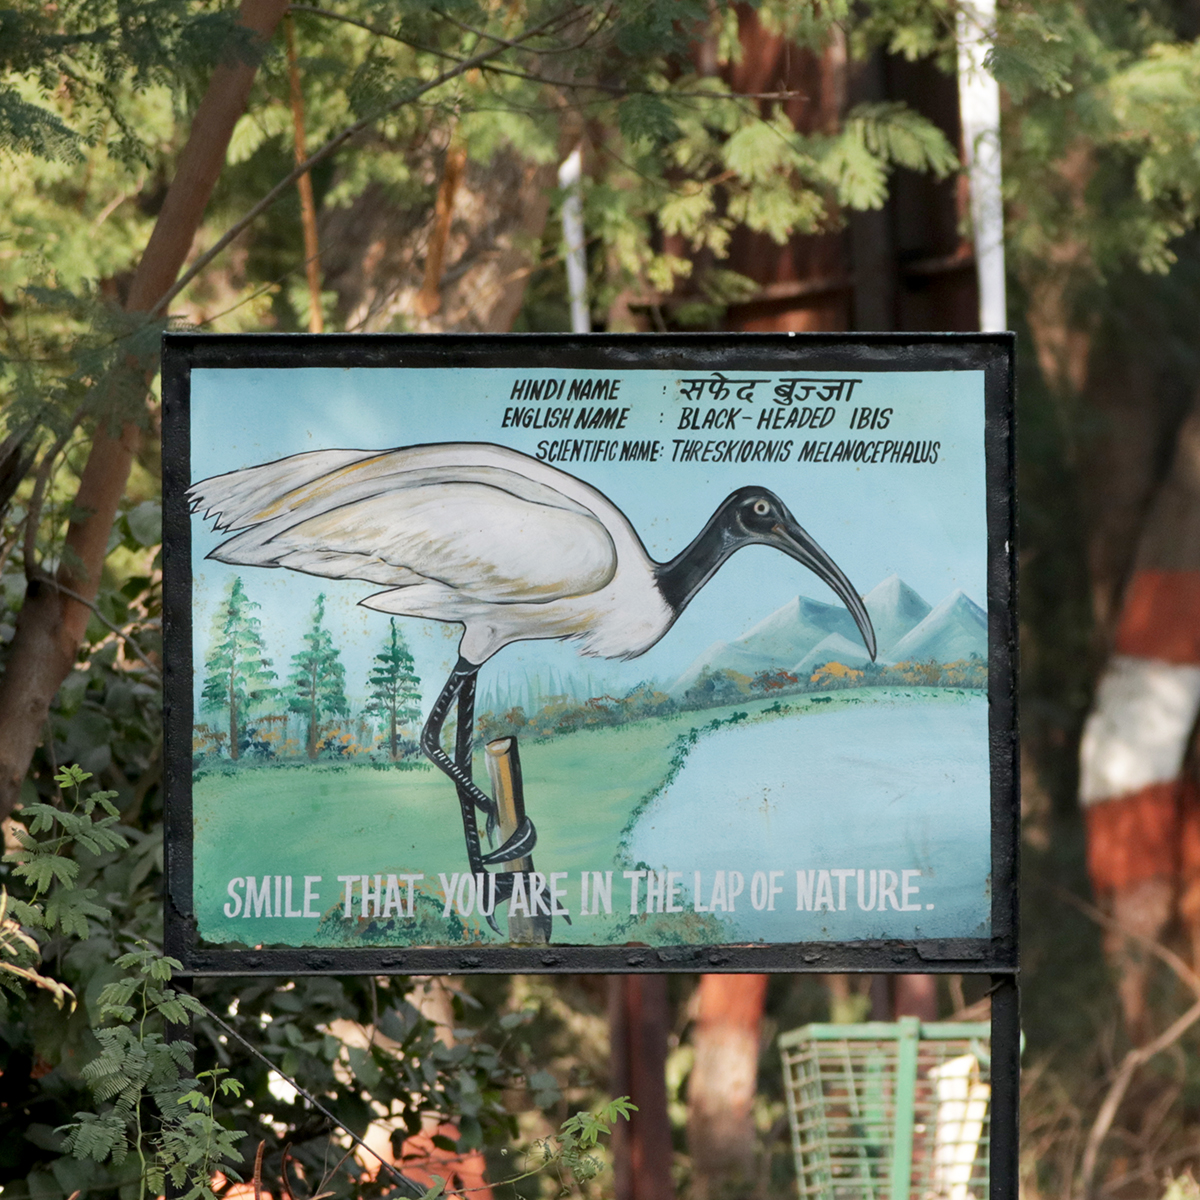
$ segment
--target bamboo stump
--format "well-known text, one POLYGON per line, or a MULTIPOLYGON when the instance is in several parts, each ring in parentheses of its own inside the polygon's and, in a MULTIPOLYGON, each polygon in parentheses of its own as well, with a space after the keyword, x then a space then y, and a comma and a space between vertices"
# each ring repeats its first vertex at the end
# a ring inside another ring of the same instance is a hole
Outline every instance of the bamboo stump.
MULTIPOLYGON (((513 834, 525 815, 522 777, 516 737, 505 737, 486 743, 485 759, 495 801, 501 844, 513 834)), ((549 943, 553 919, 544 913, 531 916, 511 913, 511 902, 506 924, 511 942, 544 944, 549 943)), ((528 874, 534 870, 532 855, 526 855, 501 864, 501 872, 528 874)))

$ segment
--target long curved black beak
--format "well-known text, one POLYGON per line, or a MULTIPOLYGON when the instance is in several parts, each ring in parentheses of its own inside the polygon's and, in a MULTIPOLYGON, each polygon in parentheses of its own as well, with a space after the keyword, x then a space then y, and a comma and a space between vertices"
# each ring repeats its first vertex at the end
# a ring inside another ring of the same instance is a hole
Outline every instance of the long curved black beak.
POLYGON ((869 615, 860 597, 847 577, 832 559, 797 522, 791 520, 775 524, 772 528, 772 544, 800 562, 832 588, 842 601, 856 622, 872 661, 876 656, 876 638, 869 615))

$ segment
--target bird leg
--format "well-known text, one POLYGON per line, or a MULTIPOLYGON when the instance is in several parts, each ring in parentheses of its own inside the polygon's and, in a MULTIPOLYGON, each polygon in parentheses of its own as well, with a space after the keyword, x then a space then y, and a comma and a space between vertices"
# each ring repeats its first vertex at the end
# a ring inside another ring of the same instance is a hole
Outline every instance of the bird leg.
POLYGON ((471 771, 471 749, 473 737, 474 690, 478 667, 461 656, 433 706, 421 734, 420 744, 425 756, 455 783, 460 800, 469 864, 473 874, 527 854, 536 843, 536 831, 527 816, 501 847, 486 856, 482 854, 475 813, 476 808, 488 814, 490 827, 494 822, 495 803, 473 783, 471 771), (454 761, 441 748, 441 732, 450 707, 459 699, 459 717, 454 761), (467 704, 461 701, 465 690, 467 704))
MULTIPOLYGON (((458 715, 456 735, 456 764, 470 784, 470 793, 464 794, 463 786, 459 786, 460 804, 467 806, 472 803, 487 813, 486 831, 489 846, 493 844, 498 816, 498 806, 494 798, 488 800, 486 807, 474 798, 482 793, 473 785, 472 762, 476 681, 478 667, 463 683, 458 694, 458 715)), ((531 851, 536 843, 536 829, 526 816, 501 847, 481 857, 484 866, 497 865, 521 857, 531 851)), ((471 812, 471 827, 476 830, 475 817, 471 812)), ((478 846, 478 832, 474 836, 478 846)))
POLYGON ((451 706, 466 688, 471 699, 470 706, 473 710, 473 691, 478 668, 460 656, 459 660, 433 706, 421 734, 421 747, 426 756, 455 783, 461 807, 469 864, 473 875, 483 871, 482 853, 475 815, 476 807, 488 812, 495 805, 475 784, 471 776, 471 750, 472 730, 469 723, 464 730, 461 701, 456 744, 456 760, 451 760, 441 746, 441 732, 451 706))
MULTIPOLYGON (((463 681, 458 693, 455 757, 455 764, 470 783, 473 791, 480 792, 473 786, 473 765, 474 715, 477 673, 473 673, 463 681)), ((461 785, 457 785, 461 804, 478 806, 487 814, 486 831, 489 846, 493 845, 497 819, 497 806, 492 798, 485 808, 461 785)), ((472 812, 472 825, 475 816, 472 812)))
MULTIPOLYGON (((479 791, 473 783, 474 710, 477 672, 471 672, 462 681, 457 692, 457 717, 454 765, 467 781, 466 786, 455 779, 462 814, 470 864, 482 887, 483 877, 478 872, 484 861, 481 852, 475 809, 481 806, 476 796, 479 791)), ((499 935, 503 937, 495 916, 496 905, 510 897, 512 888, 511 876, 494 879, 491 911, 484 914, 489 926, 499 935), (508 887, 499 887, 502 880, 508 887)), ((497 806, 494 798, 486 809, 488 843, 492 844, 496 821, 497 806)), ((479 907, 483 912, 482 892, 479 907)))

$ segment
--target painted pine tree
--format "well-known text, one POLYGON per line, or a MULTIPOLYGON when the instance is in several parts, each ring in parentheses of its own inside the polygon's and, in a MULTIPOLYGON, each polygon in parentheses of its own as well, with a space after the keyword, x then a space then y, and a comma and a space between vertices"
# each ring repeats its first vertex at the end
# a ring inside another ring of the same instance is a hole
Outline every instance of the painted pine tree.
POLYGON ((413 658, 404 638, 397 628, 396 621, 393 617, 390 622, 390 637, 385 649, 376 656, 368 678, 371 699, 367 709, 387 719, 389 755, 393 762, 398 758, 398 728, 406 723, 418 721, 421 717, 419 679, 415 672, 413 658))
POLYGON ((325 593, 320 593, 317 598, 310 627, 304 635, 305 648, 291 657, 292 672, 289 677, 288 706, 290 711, 300 714, 306 725, 306 749, 309 759, 317 758, 321 721, 335 715, 347 716, 349 708, 344 692, 346 670, 340 660, 340 651, 334 646, 331 633, 325 626, 325 593))
POLYGON ((261 606, 247 598, 240 575, 235 576, 230 585, 228 597, 216 616, 216 642, 205 661, 206 675, 201 694, 201 707, 207 711, 228 711, 229 758, 238 760, 243 735, 246 731, 246 719, 252 706, 273 697, 277 690, 270 685, 277 677, 264 653, 260 620, 251 614, 261 606))

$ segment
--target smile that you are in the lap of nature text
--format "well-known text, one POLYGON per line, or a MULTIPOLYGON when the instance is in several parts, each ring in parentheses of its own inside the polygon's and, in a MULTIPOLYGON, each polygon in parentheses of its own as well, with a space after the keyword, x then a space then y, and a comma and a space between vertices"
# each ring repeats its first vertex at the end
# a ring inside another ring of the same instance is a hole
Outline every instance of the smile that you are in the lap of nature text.
MULTIPOLYGON (((678 913, 736 913, 740 910, 777 911, 794 906, 796 912, 879 911, 920 912, 936 907, 921 896, 921 869, 851 868, 776 870, 657 871, 644 868, 620 872, 586 870, 579 872, 516 872, 508 915, 596 916, 627 912, 631 916, 678 913)), ((337 875, 336 904, 323 876, 262 875, 229 879, 223 909, 225 917, 319 920, 336 911, 346 920, 368 919, 415 920, 417 899, 423 895, 440 902, 443 917, 489 914, 495 910, 495 876, 455 872, 441 873, 427 884, 423 873, 337 875)))

